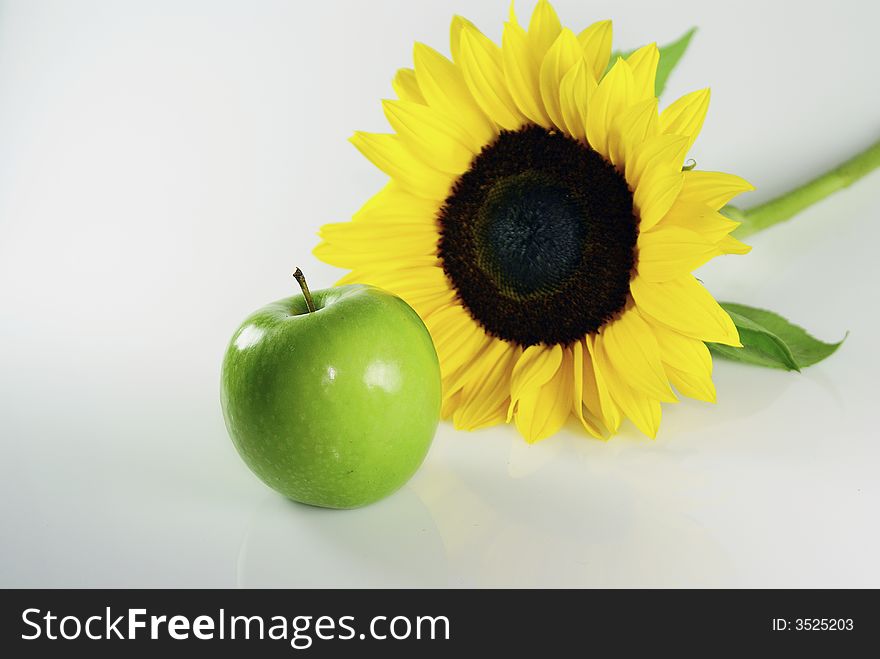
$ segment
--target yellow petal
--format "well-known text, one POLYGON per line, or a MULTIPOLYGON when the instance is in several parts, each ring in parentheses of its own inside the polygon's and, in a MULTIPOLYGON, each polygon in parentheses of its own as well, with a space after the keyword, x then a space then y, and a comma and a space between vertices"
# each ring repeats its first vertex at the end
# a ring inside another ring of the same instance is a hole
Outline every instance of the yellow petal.
MULTIPOLYGON (((712 366, 712 360, 708 349, 703 341, 688 336, 657 323, 650 323, 661 354, 661 361, 665 364, 683 371, 696 372, 706 372, 711 374, 712 366)), ((651 317, 646 317, 649 323, 651 317)))
POLYGON ((458 15, 454 15, 450 27, 450 51, 454 62, 460 65, 461 59, 461 50, 460 46, 461 40, 461 32, 465 27, 469 27, 475 30, 479 30, 470 20, 458 15))
POLYGON ((561 31, 562 27, 555 10, 550 3, 545 0, 539 0, 533 11, 528 28, 528 35, 531 47, 537 58, 541 61, 561 31))
POLYGON ((603 79, 592 96, 589 106, 586 119, 587 137, 591 146, 603 156, 608 157, 608 131, 610 122, 612 118, 619 115, 629 107, 633 83, 632 72, 629 66, 622 58, 618 58, 617 62, 603 79))
POLYGON ((734 254, 741 255, 749 253, 752 248, 748 245, 729 235, 724 237, 719 241, 717 246, 722 253, 727 254, 734 254))
POLYGON ((561 110, 565 128, 569 135, 581 141, 586 142, 586 116, 590 101, 598 86, 587 69, 586 61, 582 58, 566 74, 560 83, 559 89, 561 110))
MULTIPOLYGON (((418 301, 434 299, 438 300, 438 306, 447 306, 439 303, 452 300, 454 293, 450 289, 442 267, 436 263, 432 265, 419 265, 403 262, 393 268, 377 267, 375 258, 371 263, 367 263, 354 269, 339 280, 336 285, 355 283, 370 284, 385 289, 398 295, 415 308, 418 301)), ((428 317, 420 312, 420 317, 428 317)))
POLYGON ((686 152, 687 137, 669 134, 656 134, 633 147, 632 156, 626 161, 625 176, 630 186, 634 188, 638 186, 646 175, 661 170, 665 173, 681 173, 681 169, 686 152))
POLYGON ((606 71, 610 59, 612 42, 612 21, 605 20, 594 23, 585 29, 578 35, 578 39, 583 49, 583 53, 594 80, 598 82, 606 71))
POLYGON ((394 258, 402 254, 425 255, 435 255, 439 235, 435 227, 425 222, 404 223, 375 221, 373 222, 349 222, 324 224, 318 234, 325 241, 354 252, 363 252, 375 254, 378 260, 383 255, 394 258))
POLYGON ((451 303, 455 296, 454 290, 450 289, 443 273, 442 266, 436 257, 410 257, 405 259, 397 258, 393 260, 393 267, 382 266, 392 261, 366 258, 365 253, 346 251, 327 243, 321 243, 312 250, 316 257, 328 263, 352 270, 337 280, 336 285, 357 283, 374 285, 400 296, 423 318, 440 307, 451 303))
POLYGON ((540 70, 540 63, 530 45, 526 32, 515 21, 505 23, 502 39, 502 56, 505 79, 511 95, 520 111, 533 122, 547 128, 551 127, 551 122, 545 110, 541 97, 539 80, 540 70))
POLYGON ((652 328, 661 352, 661 357, 667 375, 674 386, 684 395, 709 402, 715 402, 715 389, 712 380, 712 358, 704 342, 684 335, 655 323, 652 328))
POLYGON ((671 227, 655 227, 648 231, 641 232, 638 239, 638 261, 637 268, 639 275, 652 282, 660 282, 680 278, 720 254, 716 244, 698 233, 687 229, 671 227))
POLYGON ((485 363, 484 359, 486 355, 493 347, 498 340, 488 335, 484 335, 471 360, 452 372, 446 373, 442 376, 443 392, 444 397, 450 396, 462 389, 476 378, 481 377, 483 370, 478 365, 485 363))
POLYGON ((655 79, 660 57, 660 52, 655 42, 636 50, 626 59, 633 72, 634 87, 633 96, 634 101, 639 101, 655 97, 655 79))
POLYGON ((429 331, 434 342, 440 363, 441 374, 445 377, 472 360, 477 350, 481 347, 485 334, 481 327, 477 324, 459 304, 454 304, 440 309, 423 319, 429 331))
POLYGON ((562 353, 561 365, 547 382, 537 387, 525 390, 521 395, 516 406, 515 420, 518 431, 530 443, 536 442, 551 436, 563 427, 570 413, 571 407, 571 395, 573 372, 571 361, 571 353, 565 349, 562 353))
POLYGON ((669 386, 660 358, 660 351, 650 326, 636 310, 630 308, 617 319, 605 325, 599 334, 611 367, 624 379, 631 388, 640 390, 650 397, 664 401, 674 402, 676 398, 669 386))
POLYGON ((640 231, 647 231, 655 225, 665 216, 679 196, 684 180, 680 170, 663 167, 649 172, 642 176, 633 196, 634 204, 639 216, 639 225, 640 231))
POLYGON ((373 220, 411 222, 419 221, 434 225, 436 215, 442 200, 425 199, 412 194, 392 180, 366 202, 353 216, 353 221, 369 221, 373 220))
POLYGON ((454 302, 454 292, 446 285, 441 266, 410 266, 400 269, 384 271, 370 270, 371 263, 354 269, 339 280, 336 285, 357 283, 374 285, 396 294, 406 301, 423 319, 440 308, 448 306, 454 302))
POLYGON ((396 74, 392 82, 392 86, 399 99, 416 103, 425 104, 426 102, 419 88, 413 69, 407 68, 401 68, 396 74))
MULTIPOLYGON (((596 438, 604 438, 604 432, 594 417, 598 418, 597 413, 593 413, 589 407, 584 404, 585 394, 591 398, 595 397, 595 382, 592 372, 592 364, 589 365, 590 370, 588 374, 590 378, 585 390, 584 382, 585 378, 584 353, 584 346, 581 339, 573 343, 569 349, 571 354, 571 364, 573 372, 572 385, 572 411, 587 431, 596 438), (584 407, 587 407, 587 415, 584 414, 584 407)), ((592 361, 588 353, 585 359, 592 361)), ((598 403, 594 409, 599 410, 598 403)))
POLYGON ((465 27, 461 33, 461 68, 469 91, 485 114, 501 127, 508 130, 515 130, 526 122, 526 118, 519 110, 510 93, 504 76, 501 50, 493 42, 476 30, 465 27))
POLYGON ((427 102, 430 106, 446 115, 464 128, 477 144, 486 144, 492 141, 497 134, 497 129, 491 121, 480 109, 468 90, 461 71, 456 65, 427 45, 417 43, 414 47, 414 69, 419 88, 427 102))
POLYGON ((711 91, 707 88, 682 96, 663 111, 660 116, 661 132, 681 135, 688 138, 688 149, 693 145, 702 127, 709 105, 711 91))
POLYGON ((413 194, 429 199, 445 199, 448 195, 452 182, 449 176, 424 163, 413 155, 396 135, 357 132, 349 139, 355 147, 376 166, 413 194))
POLYGON ((740 343, 737 330, 729 316, 704 287, 691 274, 677 280, 659 283, 653 283, 640 276, 634 277, 630 285, 630 289, 639 311, 656 321, 690 337, 710 342, 715 342, 738 347, 740 343))
POLYGON ((658 430, 661 418, 661 411, 659 402, 638 390, 630 387, 624 380, 625 374, 617 372, 611 364, 608 358, 604 339, 601 335, 597 335, 594 345, 597 366, 601 369, 606 380, 611 397, 625 415, 635 424, 638 429, 651 438, 655 438, 658 430))
MULTIPOLYGON (((360 250, 352 250, 349 246, 337 243, 320 242, 312 251, 315 256, 324 262, 342 268, 367 270, 377 262, 377 256, 372 252, 360 250)), ((406 255, 405 259, 401 258, 399 249, 391 253, 391 248, 379 248, 380 260, 383 254, 386 259, 391 258, 395 259, 400 266, 408 268, 416 267, 421 268, 433 267, 440 263, 436 255, 427 253, 406 255)))
POLYGON ((560 83, 565 75, 582 59, 582 49, 574 33, 567 29, 563 29, 548 51, 542 62, 540 73, 540 91, 547 113, 555 125, 562 130, 567 129, 560 105, 560 83))
POLYGON ((584 389, 583 400, 587 409, 600 419, 611 434, 616 433, 622 421, 622 412, 611 397, 606 378, 597 360, 595 343, 597 335, 585 337, 583 341, 586 349, 584 356, 584 389))
POLYGON ((738 176, 725 173, 692 170, 684 173, 684 184, 681 191, 680 197, 682 201, 705 204, 714 210, 720 209, 737 195, 743 192, 754 190, 754 186, 738 176))
POLYGON ((634 155, 640 148, 645 141, 655 136, 659 130, 659 120, 657 112, 658 99, 652 98, 635 104, 612 121, 608 139, 609 156, 612 163, 620 168, 624 168, 627 163, 634 159, 634 155))
POLYGON ((446 419, 450 418, 459 405, 462 392, 458 391, 447 398, 444 398, 441 405, 441 418, 446 419))
POLYGON ((705 204, 683 201, 680 194, 668 212, 657 225, 657 228, 664 227, 677 227, 696 232, 709 241, 718 243, 740 224, 725 217, 705 204))
POLYGON ((520 349, 503 341, 495 340, 491 346, 473 363, 472 368, 476 374, 462 390, 462 402, 452 418, 456 427, 468 430, 473 430, 506 421, 507 405, 510 393, 510 380, 513 367, 519 357, 520 349))
POLYGON ((704 375, 682 371, 668 366, 666 368, 668 377, 673 385, 681 394, 701 401, 713 403, 717 401, 717 397, 716 390, 711 378, 704 375))
POLYGON ((412 307, 421 318, 424 318, 441 308, 454 303, 455 296, 454 291, 447 290, 439 291, 429 291, 423 289, 410 292, 404 291, 395 292, 412 307))
POLYGON ((507 421, 511 420, 518 399, 526 391, 535 390, 549 380, 559 368, 562 358, 562 348, 558 345, 550 346, 534 345, 525 349, 513 369, 511 379, 511 399, 507 421))
POLYGON ((428 106, 411 102, 386 100, 382 102, 386 117, 393 128, 406 146, 422 160, 443 171, 457 176, 468 169, 475 153, 479 153, 482 145, 475 145, 467 133, 455 123, 447 119, 440 113, 428 106))
POLYGON ((585 120, 589 102, 598 85, 587 70, 585 59, 581 58, 564 76, 559 86, 560 106, 566 131, 574 138, 586 142, 586 127, 585 120))

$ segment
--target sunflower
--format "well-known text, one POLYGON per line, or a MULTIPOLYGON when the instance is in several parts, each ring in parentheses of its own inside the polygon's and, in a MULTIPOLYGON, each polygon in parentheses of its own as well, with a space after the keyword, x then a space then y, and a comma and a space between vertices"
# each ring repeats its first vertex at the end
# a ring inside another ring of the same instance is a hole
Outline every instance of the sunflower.
POLYGON ((653 43, 610 65, 612 22, 599 21, 577 34, 562 27, 552 5, 541 0, 524 29, 511 9, 500 47, 464 18, 454 17, 451 28, 451 60, 422 43, 414 46, 414 68, 398 70, 392 84, 398 98, 382 102, 393 134, 356 133, 350 141, 391 179, 349 222, 324 225, 315 254, 325 262, 351 270, 339 283, 366 282, 397 293, 419 313, 434 338, 443 377, 443 415, 461 429, 475 429, 512 421, 528 442, 550 437, 573 415, 591 435, 602 438, 615 433, 626 417, 651 438, 657 435, 662 402, 676 402, 675 392, 704 401, 715 401, 711 358, 704 342, 740 346, 735 324, 690 271, 719 255, 750 250, 728 234, 738 225, 718 212, 732 197, 753 187, 738 176, 683 167, 685 158, 701 128, 709 102, 709 89, 688 94, 660 112, 654 88, 660 50, 653 43))

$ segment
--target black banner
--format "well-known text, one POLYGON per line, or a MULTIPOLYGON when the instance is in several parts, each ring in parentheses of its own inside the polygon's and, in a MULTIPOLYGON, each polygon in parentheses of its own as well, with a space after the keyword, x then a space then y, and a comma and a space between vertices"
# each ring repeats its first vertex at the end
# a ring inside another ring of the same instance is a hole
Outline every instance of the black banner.
POLYGON ((384 656, 443 655, 456 651, 485 649, 524 657, 568 650, 587 653, 610 643, 617 653, 637 650, 714 652, 720 649, 864 648, 866 639, 875 635, 878 610, 875 591, 811 591, 511 590, 294 590, 0 590, 0 647, 7 656, 60 656, 67 652, 86 651, 90 657, 148 656, 181 657, 222 648, 223 644, 259 657, 331 656, 362 651, 380 651, 384 656))

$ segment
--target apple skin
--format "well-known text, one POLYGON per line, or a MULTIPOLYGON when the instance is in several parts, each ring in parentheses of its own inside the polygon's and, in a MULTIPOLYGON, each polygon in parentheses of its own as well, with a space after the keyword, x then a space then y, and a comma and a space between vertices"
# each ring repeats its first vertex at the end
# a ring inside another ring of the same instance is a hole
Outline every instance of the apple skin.
POLYGON ((224 357, 221 379, 221 402, 228 433, 245 463, 265 483, 288 498, 311 505, 344 509, 366 505, 391 494, 410 479, 426 456, 440 418, 441 382, 437 355, 431 337, 418 315, 402 299, 373 286, 349 285, 313 292, 316 311, 310 314, 303 296, 294 296, 268 305, 249 316, 234 334, 224 357))

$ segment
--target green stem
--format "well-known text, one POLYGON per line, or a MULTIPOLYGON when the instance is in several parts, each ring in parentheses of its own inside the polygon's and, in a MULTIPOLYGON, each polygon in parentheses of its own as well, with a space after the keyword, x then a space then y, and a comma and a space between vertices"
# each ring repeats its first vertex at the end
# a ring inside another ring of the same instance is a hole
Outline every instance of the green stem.
POLYGON ((316 309, 304 275, 299 267, 292 274, 299 284, 306 302, 309 313, 314 313, 316 309))
POLYGON ((880 140, 857 155, 822 175, 776 198, 750 209, 742 210, 727 206, 722 212, 743 224, 732 234, 738 238, 742 238, 787 220, 802 210, 839 190, 849 186, 869 173, 880 165, 880 140))

